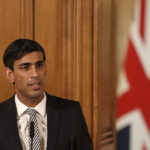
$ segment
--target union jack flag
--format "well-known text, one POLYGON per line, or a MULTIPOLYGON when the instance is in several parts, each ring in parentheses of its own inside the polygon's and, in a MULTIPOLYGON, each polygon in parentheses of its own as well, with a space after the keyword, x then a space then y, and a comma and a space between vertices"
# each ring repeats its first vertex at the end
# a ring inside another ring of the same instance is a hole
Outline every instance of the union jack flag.
POLYGON ((135 0, 135 6, 134 13, 131 26, 131 29, 129 33, 129 39, 127 53, 125 61, 123 70, 120 77, 118 89, 119 89, 119 96, 117 102, 117 150, 150 150, 150 0, 135 0))

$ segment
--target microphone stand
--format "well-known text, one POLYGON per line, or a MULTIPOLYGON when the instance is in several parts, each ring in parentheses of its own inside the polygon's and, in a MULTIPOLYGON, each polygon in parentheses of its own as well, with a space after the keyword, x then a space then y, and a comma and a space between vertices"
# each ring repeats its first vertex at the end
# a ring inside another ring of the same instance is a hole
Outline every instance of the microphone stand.
POLYGON ((32 120, 30 123, 30 132, 31 144, 31 150, 34 148, 32 148, 33 144, 34 132, 34 122, 32 120))
POLYGON ((71 136, 73 137, 70 137, 70 150, 77 150, 77 148, 76 145, 77 147, 75 137, 71 136))

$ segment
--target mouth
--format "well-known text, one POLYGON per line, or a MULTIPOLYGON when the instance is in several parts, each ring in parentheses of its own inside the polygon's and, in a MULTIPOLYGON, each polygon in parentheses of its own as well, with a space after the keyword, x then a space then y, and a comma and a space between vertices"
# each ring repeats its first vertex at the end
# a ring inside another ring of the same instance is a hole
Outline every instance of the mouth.
POLYGON ((37 90, 41 88, 41 82, 35 82, 28 85, 34 90, 37 90))

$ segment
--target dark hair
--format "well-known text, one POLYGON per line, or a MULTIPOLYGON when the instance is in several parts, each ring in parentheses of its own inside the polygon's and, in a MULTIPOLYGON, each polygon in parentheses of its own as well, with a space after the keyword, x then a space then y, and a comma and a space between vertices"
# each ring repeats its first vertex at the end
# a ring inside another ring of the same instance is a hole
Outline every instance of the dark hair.
POLYGON ((46 59, 46 58, 44 50, 40 44, 33 40, 27 39, 18 39, 14 41, 6 48, 6 49, 3 56, 3 61, 6 67, 10 68, 11 70, 15 69, 13 67, 15 61, 20 59, 27 54, 30 53, 37 51, 42 52, 44 62, 46 59))

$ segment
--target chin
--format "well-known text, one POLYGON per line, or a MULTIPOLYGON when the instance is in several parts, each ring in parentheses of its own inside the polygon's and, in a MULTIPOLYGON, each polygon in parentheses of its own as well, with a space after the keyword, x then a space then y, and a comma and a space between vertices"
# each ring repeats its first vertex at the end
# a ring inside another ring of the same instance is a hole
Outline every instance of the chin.
POLYGON ((36 92, 29 94, 31 96, 29 97, 33 99, 37 98, 42 97, 44 92, 45 91, 41 92, 36 92))

